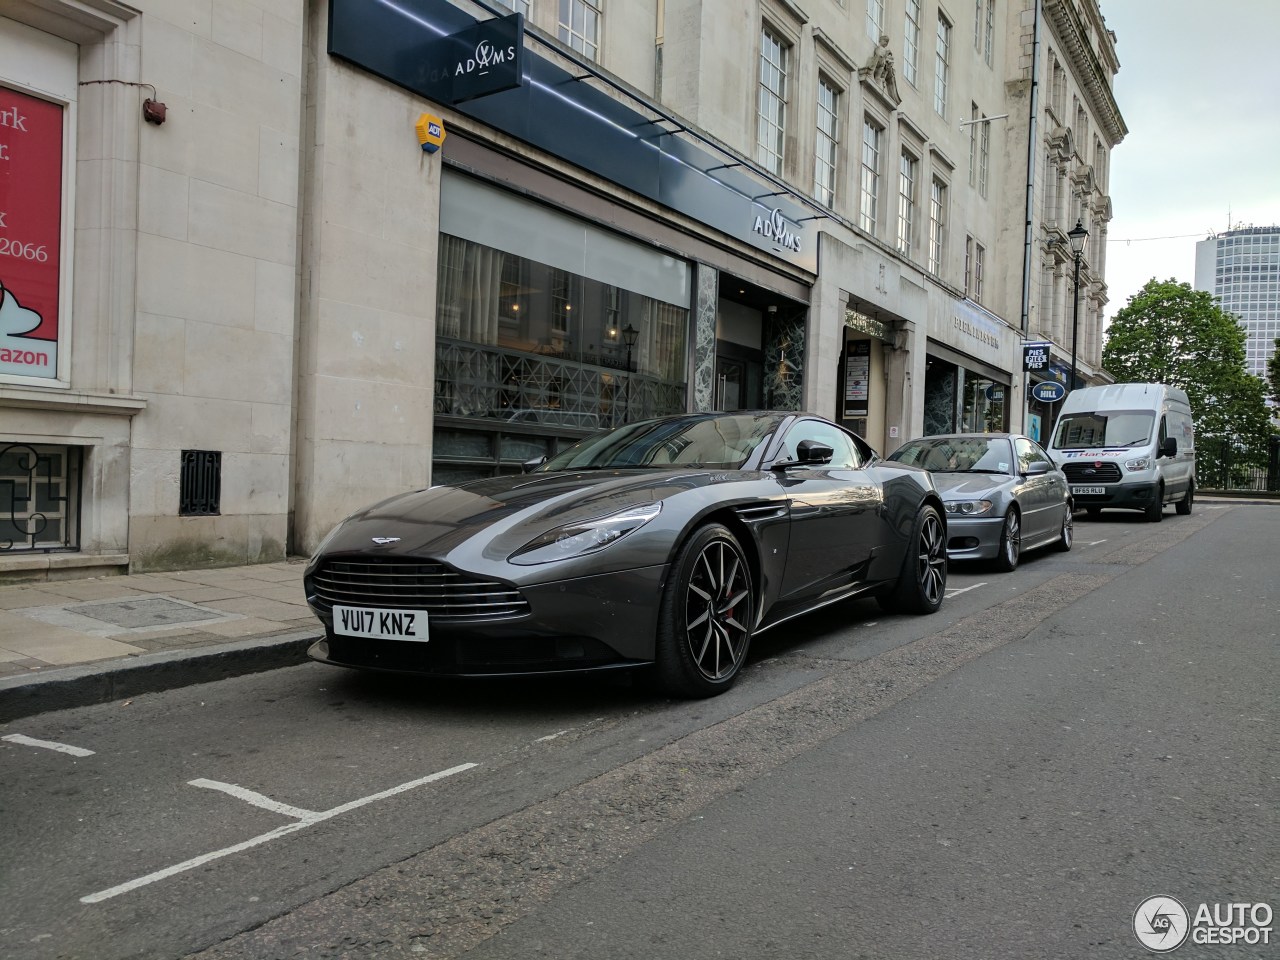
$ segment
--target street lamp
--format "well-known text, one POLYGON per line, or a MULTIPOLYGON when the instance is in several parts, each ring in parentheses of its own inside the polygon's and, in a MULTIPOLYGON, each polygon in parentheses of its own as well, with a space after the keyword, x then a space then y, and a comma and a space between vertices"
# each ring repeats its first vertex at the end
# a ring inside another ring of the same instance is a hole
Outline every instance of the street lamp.
POLYGON ((624 396, 624 422, 629 421, 629 403, 630 399, 629 394, 630 375, 632 370, 632 350, 638 339, 639 331, 628 322, 627 326, 622 330, 622 335, 626 348, 626 363, 627 377, 624 396))
POLYGON ((1074 291, 1071 354, 1070 376, 1068 386, 1068 392, 1074 390, 1076 377, 1078 320, 1079 314, 1079 279, 1081 255, 1089 233, 1079 218, 1077 224, 1069 231, 1067 235, 1074 258, 1074 291))

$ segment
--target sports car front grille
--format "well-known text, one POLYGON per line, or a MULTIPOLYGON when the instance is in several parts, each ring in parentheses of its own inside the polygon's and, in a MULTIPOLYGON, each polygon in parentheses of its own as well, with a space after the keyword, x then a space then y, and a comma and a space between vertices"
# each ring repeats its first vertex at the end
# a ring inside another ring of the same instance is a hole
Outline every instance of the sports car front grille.
POLYGON ((1085 483, 1111 483, 1118 482, 1121 478, 1121 472, 1119 467, 1115 462, 1104 462, 1097 464, 1090 462, 1070 462, 1063 465, 1063 470, 1069 482, 1078 484, 1085 483))
POLYGON ((515 586, 461 574, 440 563, 358 559, 325 561, 311 577, 314 600, 323 607, 331 609, 334 604, 400 609, 426 610, 435 620, 471 621, 517 617, 529 612, 528 602, 515 586))

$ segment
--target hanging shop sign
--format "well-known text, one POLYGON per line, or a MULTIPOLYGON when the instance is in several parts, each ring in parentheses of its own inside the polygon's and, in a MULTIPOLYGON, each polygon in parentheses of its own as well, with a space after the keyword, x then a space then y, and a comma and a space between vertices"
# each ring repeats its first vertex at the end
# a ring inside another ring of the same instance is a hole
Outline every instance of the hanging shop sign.
POLYGON ((1030 371, 1043 372, 1049 370, 1051 344, 1047 342, 1026 342, 1023 347, 1023 371, 1030 371))
POLYGON ((524 46, 524 17, 520 13, 503 17, 478 21, 475 25, 444 39, 438 49, 451 85, 450 102, 456 104, 520 86, 523 76, 524 46))
POLYGON ((59 336, 60 244, 62 218, 63 108, 59 105, 0 86, 0 375, 53 379, 57 377, 59 336))
POLYGON ((1052 403, 1062 399, 1066 393, 1065 387, 1057 381, 1042 381, 1033 387, 1031 393, 1033 398, 1044 403, 1052 403))

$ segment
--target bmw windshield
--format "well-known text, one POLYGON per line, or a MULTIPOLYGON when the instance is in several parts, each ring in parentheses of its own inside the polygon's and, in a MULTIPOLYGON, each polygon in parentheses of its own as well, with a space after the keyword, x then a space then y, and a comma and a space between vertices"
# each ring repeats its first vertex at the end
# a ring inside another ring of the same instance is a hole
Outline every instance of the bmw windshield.
POLYGON ((725 470, 741 468, 773 433, 783 418, 779 414, 760 413, 713 416, 702 415, 638 422, 583 440, 537 467, 538 472, 647 467, 661 469, 700 468, 725 470))

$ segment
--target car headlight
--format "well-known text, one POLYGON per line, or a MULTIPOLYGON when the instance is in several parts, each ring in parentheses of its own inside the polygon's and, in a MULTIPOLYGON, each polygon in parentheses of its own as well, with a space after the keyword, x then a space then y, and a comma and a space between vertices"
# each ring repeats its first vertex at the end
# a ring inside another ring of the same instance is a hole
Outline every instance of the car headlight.
POLYGON ((1124 462, 1125 468, 1130 471, 1135 472, 1145 471, 1151 469, 1152 463, 1150 457, 1143 457, 1124 462))
POLYGON ((661 502, 654 502, 630 507, 605 517, 569 523, 540 535, 517 550, 509 558, 510 562, 522 565, 533 565, 582 556, 601 550, 625 537, 658 515, 661 509, 661 502))
POLYGON ((963 516, 979 516, 989 513, 994 503, 989 500, 961 500, 947 502, 945 506, 947 513, 963 516))

